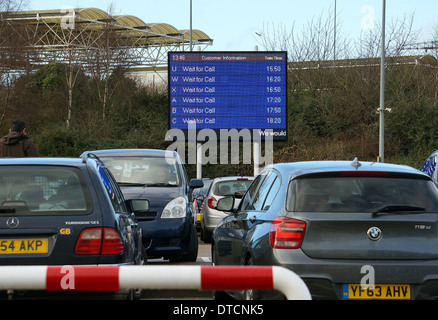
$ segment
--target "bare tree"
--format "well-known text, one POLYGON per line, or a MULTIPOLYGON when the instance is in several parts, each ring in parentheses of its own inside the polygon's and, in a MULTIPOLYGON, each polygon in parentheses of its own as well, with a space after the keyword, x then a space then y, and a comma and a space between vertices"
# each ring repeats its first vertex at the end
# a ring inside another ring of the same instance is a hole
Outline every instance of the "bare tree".
POLYGON ((326 16, 323 12, 316 18, 312 19, 297 32, 295 27, 295 23, 289 28, 283 24, 277 25, 264 25, 262 30, 256 39, 266 50, 273 50, 288 51, 288 57, 289 61, 299 62, 306 61, 323 61, 332 60, 335 58, 346 58, 350 55, 349 48, 349 39, 344 33, 340 32, 341 22, 339 19, 334 19, 335 13, 333 9, 329 9, 326 16))
POLYGON ((107 11, 110 18, 103 22, 99 36, 97 37, 93 47, 87 52, 87 70, 91 75, 94 81, 97 91, 98 98, 101 108, 102 119, 105 119, 109 109, 111 108, 111 102, 114 90, 110 90, 110 80, 112 80, 113 85, 117 86, 122 79, 115 79, 111 77, 116 68, 119 75, 124 73, 125 70, 131 65, 133 58, 129 51, 131 48, 130 40, 126 33, 130 31, 120 28, 116 23, 116 16, 114 13, 115 9, 112 3, 107 11))
POLYGON ((14 71, 14 69, 23 67, 25 59, 23 47, 27 44, 22 36, 23 27, 14 28, 6 21, 5 16, 12 12, 16 12, 23 9, 27 5, 28 1, 26 0, 0 0, 0 46, 7 49, 0 52, 0 117, 0 124, 2 124, 7 113, 10 107, 9 103, 10 99, 12 84, 14 82, 17 75, 14 71))
MULTIPOLYGON (((418 40, 419 34, 419 30, 413 30, 414 14, 410 15, 405 15, 401 18, 397 18, 390 21, 389 25, 386 26, 385 37, 386 42, 385 51, 386 56, 391 57, 395 57, 399 56, 405 51, 407 47, 412 47, 418 40)), ((355 43, 356 50, 355 54, 357 58, 374 58, 380 56, 381 37, 382 31, 382 26, 380 21, 376 21, 374 27, 362 32, 355 43)))

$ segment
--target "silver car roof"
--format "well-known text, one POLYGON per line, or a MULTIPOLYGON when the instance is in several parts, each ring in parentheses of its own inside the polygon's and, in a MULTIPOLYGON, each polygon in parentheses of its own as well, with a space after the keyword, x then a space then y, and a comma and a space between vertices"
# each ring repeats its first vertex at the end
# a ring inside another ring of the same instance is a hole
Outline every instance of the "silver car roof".
POLYGON ((307 174, 318 173, 338 172, 343 171, 345 172, 350 171, 367 172, 365 171, 386 172, 413 174, 423 176, 427 176, 427 175, 416 169, 410 166, 375 162, 369 162, 339 161, 305 161, 301 162, 279 163, 266 166, 264 170, 270 170, 271 168, 275 168, 284 175, 292 179, 299 176, 307 174))

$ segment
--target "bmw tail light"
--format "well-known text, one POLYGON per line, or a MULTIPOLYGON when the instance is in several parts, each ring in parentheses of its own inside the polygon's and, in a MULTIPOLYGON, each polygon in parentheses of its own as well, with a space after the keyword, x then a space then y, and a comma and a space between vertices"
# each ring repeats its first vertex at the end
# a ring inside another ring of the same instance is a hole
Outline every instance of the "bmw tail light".
POLYGON ((207 203, 208 207, 212 209, 216 209, 217 200, 214 197, 210 196, 209 198, 208 196, 207 203))
POLYGON ((109 255, 122 254, 124 247, 123 240, 120 234, 117 230, 110 228, 90 228, 82 231, 79 237, 75 247, 75 254, 80 255, 99 255, 97 254, 109 255))
POLYGON ((297 249, 301 246, 304 236, 306 227, 306 223, 300 220, 289 218, 284 217, 280 217, 272 221, 270 233, 270 240, 272 248, 287 249, 297 249))

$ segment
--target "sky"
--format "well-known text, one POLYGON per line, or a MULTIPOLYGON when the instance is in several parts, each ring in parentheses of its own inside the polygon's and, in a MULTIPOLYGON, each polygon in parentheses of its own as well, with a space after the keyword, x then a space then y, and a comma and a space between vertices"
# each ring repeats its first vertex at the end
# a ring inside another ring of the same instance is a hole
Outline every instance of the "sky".
MULTIPOLYGON (((294 24, 296 30, 333 9, 336 1, 337 15, 339 32, 352 39, 358 38, 362 31, 375 27, 382 20, 382 4, 383 0, 192 0, 192 27, 203 31, 214 40, 213 45, 206 50, 217 51, 252 51, 257 44, 262 51, 263 49, 257 35, 270 26, 282 26, 290 29, 294 24)), ((111 7, 115 15, 133 15, 148 23, 167 23, 180 30, 190 28, 190 0, 49 0, 29 0, 26 10, 60 9, 65 6, 77 8, 89 8, 94 7, 106 11, 111 7)), ((414 30, 420 31, 419 41, 430 41, 438 28, 438 0, 386 0, 386 26, 395 19, 400 19, 407 15, 414 14, 414 30)))

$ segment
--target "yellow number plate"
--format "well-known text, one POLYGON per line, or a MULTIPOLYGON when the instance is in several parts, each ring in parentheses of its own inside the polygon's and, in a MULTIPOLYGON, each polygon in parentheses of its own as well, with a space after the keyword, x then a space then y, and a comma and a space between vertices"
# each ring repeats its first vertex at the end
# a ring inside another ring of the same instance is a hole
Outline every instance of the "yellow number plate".
POLYGON ((48 253, 48 239, 4 239, 0 241, 0 254, 31 254, 48 253))
POLYGON ((374 287, 363 287, 359 284, 343 284, 343 298, 346 299, 411 299, 411 290, 410 285, 406 284, 375 284, 374 287))

